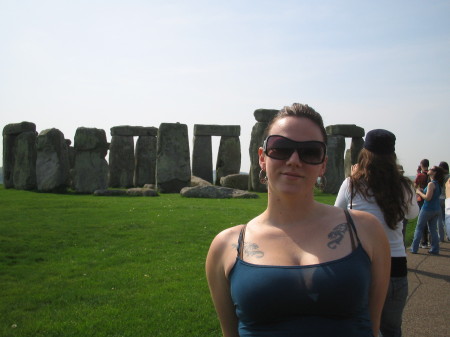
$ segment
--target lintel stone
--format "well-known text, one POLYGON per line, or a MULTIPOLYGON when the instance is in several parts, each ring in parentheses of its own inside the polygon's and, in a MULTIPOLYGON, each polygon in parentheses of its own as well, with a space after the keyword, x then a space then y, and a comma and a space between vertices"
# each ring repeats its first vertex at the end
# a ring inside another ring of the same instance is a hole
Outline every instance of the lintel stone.
POLYGON ((357 138, 364 137, 365 133, 364 129, 354 124, 339 124, 335 125, 331 125, 326 127, 326 133, 329 135, 333 135, 337 136, 337 135, 345 137, 357 138))
POLYGON ((33 123, 24 121, 20 123, 15 123, 6 125, 3 129, 3 135, 17 135, 23 132, 36 132, 36 125, 33 123))
POLYGON ((269 123, 279 111, 280 110, 270 109, 258 109, 254 111, 254 116, 257 122, 260 122, 269 123))
POLYGON ((158 129, 155 127, 151 127, 133 126, 126 125, 122 126, 116 126, 111 128, 110 130, 111 136, 157 136, 158 129))
POLYGON ((214 125, 194 124, 194 136, 217 136, 236 137, 240 137, 240 125, 214 125))

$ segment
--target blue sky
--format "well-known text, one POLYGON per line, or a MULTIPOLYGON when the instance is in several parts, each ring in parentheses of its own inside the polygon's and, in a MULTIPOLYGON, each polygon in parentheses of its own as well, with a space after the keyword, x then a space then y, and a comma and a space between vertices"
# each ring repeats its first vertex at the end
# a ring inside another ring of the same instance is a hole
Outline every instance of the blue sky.
MULTIPOLYGON (((258 1, 254 0, 226 1, 136 1, 26 1, 0 0, 0 127, 23 121, 35 122, 38 132, 51 127, 59 128, 72 142, 77 126, 104 128, 110 141, 109 128, 119 125, 158 126, 162 123, 180 122, 188 125, 191 139, 194 124, 241 125, 242 171, 248 171, 249 163, 248 149, 251 129, 255 122, 253 111, 259 108, 277 109, 296 102, 309 104, 322 114, 325 124, 355 124, 365 129, 386 128, 397 135, 397 154, 408 175, 413 175, 420 159, 427 157, 433 165, 442 160, 450 162, 450 116, 450 1, 258 1)), ((214 152, 218 147, 218 139, 214 139, 214 152)))

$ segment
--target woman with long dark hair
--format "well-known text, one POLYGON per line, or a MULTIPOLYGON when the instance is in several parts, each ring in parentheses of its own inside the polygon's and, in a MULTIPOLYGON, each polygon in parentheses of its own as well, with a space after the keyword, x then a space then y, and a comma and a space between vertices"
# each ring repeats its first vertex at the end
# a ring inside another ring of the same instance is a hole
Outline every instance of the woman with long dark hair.
POLYGON ((344 209, 349 208, 368 212, 376 216, 382 224, 390 244, 391 262, 390 282, 387 296, 382 312, 380 330, 384 337, 393 336, 401 336, 402 315, 408 293, 407 266, 406 254, 402 232, 404 219, 411 219, 417 216, 419 209, 411 181, 400 173, 397 166, 397 158, 395 152, 395 135, 386 130, 378 129, 368 132, 365 139, 364 146, 359 155, 358 163, 352 167, 351 176, 343 181, 334 205, 344 209))

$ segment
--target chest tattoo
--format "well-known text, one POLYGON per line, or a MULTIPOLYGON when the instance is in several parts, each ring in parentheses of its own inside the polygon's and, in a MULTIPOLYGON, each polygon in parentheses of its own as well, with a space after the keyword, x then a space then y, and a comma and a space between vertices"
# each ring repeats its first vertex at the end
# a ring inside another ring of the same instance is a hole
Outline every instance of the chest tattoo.
MULTIPOLYGON (((261 250, 260 250, 258 245, 254 243, 248 242, 244 242, 243 253, 247 256, 252 256, 257 258, 261 258, 264 256, 264 252, 261 250)), ((235 244, 231 245, 235 248, 237 248, 237 245, 235 244)))
POLYGON ((347 232, 348 228, 347 224, 343 223, 336 226, 328 235, 328 239, 330 240, 327 244, 328 248, 334 249, 339 245, 344 237, 345 233, 347 232))

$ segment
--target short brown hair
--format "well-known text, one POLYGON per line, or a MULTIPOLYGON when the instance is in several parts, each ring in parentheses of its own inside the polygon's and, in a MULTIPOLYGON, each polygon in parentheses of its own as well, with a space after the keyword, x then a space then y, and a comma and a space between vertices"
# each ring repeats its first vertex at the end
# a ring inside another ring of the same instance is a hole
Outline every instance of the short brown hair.
POLYGON ((311 107, 305 104, 295 103, 291 106, 286 106, 279 111, 269 123, 264 133, 264 139, 268 136, 271 128, 276 121, 290 116, 295 117, 302 118, 306 118, 310 120, 316 124, 319 128, 322 134, 325 144, 327 144, 327 136, 324 125, 321 115, 317 112, 311 107))

